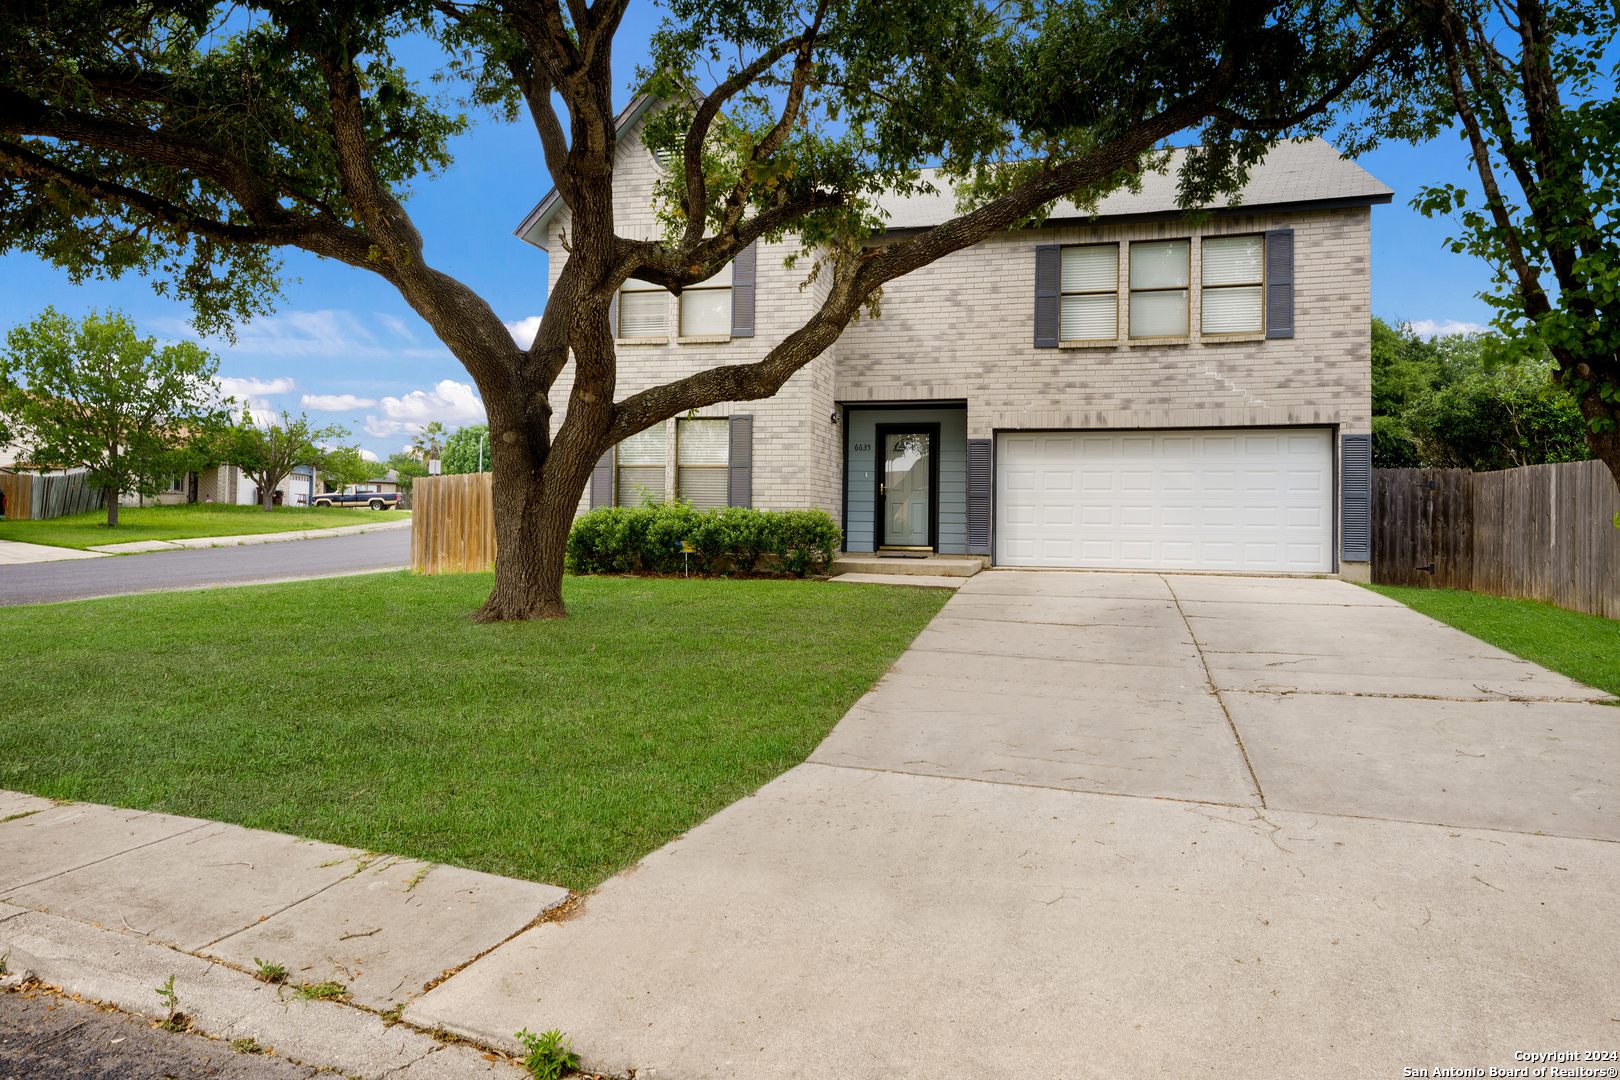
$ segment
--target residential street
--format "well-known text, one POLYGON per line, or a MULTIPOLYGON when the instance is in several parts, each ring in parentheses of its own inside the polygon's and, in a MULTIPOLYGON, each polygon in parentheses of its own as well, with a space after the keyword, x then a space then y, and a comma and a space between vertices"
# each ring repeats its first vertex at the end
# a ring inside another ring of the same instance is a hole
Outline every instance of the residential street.
POLYGON ((260 544, 15 565, 0 565, 0 606, 56 602, 135 593, 312 579, 402 568, 409 562, 410 529, 400 528, 348 536, 260 544))

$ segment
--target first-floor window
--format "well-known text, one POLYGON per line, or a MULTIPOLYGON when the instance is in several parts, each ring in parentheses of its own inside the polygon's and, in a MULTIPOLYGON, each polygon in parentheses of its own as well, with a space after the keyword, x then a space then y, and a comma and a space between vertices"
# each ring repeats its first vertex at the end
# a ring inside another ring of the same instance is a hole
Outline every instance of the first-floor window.
POLYGON ((732 328, 732 301, 733 267, 729 262, 722 270, 703 283, 682 290, 680 301, 680 336, 729 336, 732 328))
POLYGON ((669 293, 661 287, 630 278, 622 286, 619 299, 618 338, 666 337, 669 293))
POLYGON ((666 435, 666 424, 659 423, 622 441, 617 448, 616 504, 622 506, 639 506, 649 502, 660 503, 665 499, 666 435))
POLYGON ((1180 240, 1131 243, 1129 249, 1130 270, 1129 337, 1137 338, 1186 337, 1189 329, 1190 240, 1180 240))
POLYGON ((1201 331, 1202 335, 1255 334, 1263 332, 1264 238, 1261 234, 1232 237, 1207 238, 1202 242, 1201 277, 1201 331))
POLYGON ((728 507, 729 420, 722 419, 680 419, 677 424, 677 492, 679 498, 702 510, 728 507))

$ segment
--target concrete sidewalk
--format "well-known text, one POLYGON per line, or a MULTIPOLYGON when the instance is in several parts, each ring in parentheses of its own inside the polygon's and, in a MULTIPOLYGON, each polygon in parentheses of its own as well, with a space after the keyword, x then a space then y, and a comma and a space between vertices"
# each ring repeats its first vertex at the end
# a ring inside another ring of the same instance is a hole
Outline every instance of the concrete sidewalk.
POLYGON ((30 977, 144 1015, 163 1015, 154 989, 172 974, 180 1008, 202 1032, 228 1039, 251 1038, 290 1059, 363 1077, 438 1078, 482 1074, 497 1066, 469 1047, 450 1045, 384 1018, 435 982, 523 930, 569 897, 564 889, 195 819, 82 804, 58 805, 29 796, 0 791, 0 949, 13 982, 30 977), (345 1003, 297 998, 297 985, 339 982, 348 995, 345 1003), (253 978, 257 958, 286 967, 288 986, 272 986, 253 978))
POLYGON ((408 1005, 405 1018, 508 1047, 507 1031, 562 1027, 593 1068, 636 1077, 1301 1076, 1392 1077, 1409 1067, 1513 1067, 1515 1051, 1614 1043, 1620 943, 1620 716, 1600 694, 1346 583, 1316 580, 990 571, 968 580, 885 678, 844 719, 809 760, 601 886, 577 918, 528 930, 408 1005))
POLYGON ((166 541, 152 540, 93 546, 90 551, 105 554, 141 554, 167 550, 190 550, 223 547, 248 546, 262 544, 363 534, 377 531, 410 528, 411 518, 394 519, 357 525, 322 529, 297 530, 287 532, 201 537, 166 541))
POLYGON ((16 565, 71 560, 101 558, 109 553, 104 552, 88 551, 13 541, 0 540, 0 565, 16 565))

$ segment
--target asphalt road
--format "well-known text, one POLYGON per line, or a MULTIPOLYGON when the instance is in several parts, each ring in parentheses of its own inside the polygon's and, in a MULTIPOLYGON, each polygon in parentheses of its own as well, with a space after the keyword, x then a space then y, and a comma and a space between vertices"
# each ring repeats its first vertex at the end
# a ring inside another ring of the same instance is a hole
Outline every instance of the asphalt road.
POLYGON ((410 529, 394 529, 346 536, 220 548, 167 551, 107 558, 0 566, 0 606, 46 603, 128 594, 334 577, 404 567, 409 561, 410 529))
POLYGON ((207 1076, 223 1080, 301 1080, 316 1075, 317 1070, 261 1053, 235 1052, 224 1042, 189 1033, 174 1033, 154 1028, 152 1021, 46 994, 26 992, 0 992, 0 1080, 163 1080, 207 1076))

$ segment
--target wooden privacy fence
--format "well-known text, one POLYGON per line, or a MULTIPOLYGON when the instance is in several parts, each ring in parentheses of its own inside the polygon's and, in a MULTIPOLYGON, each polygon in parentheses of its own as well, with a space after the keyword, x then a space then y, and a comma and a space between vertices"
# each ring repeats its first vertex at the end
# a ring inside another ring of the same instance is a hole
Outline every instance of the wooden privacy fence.
POLYGON ((83 473, 42 476, 37 475, 0 473, 0 493, 4 493, 5 513, 8 520, 43 520, 105 507, 104 489, 85 486, 83 473))
POLYGON ((496 549, 492 502, 491 473, 470 473, 416 478, 412 486, 412 539, 411 568, 419 573, 475 572, 489 569, 496 557, 496 549))
POLYGON ((1571 610, 1620 619, 1620 531, 1612 522, 1620 507, 1620 494, 1606 466, 1597 460, 1478 473, 1463 469, 1376 470, 1374 475, 1372 577, 1376 584, 1465 589, 1509 597, 1545 601, 1571 610))

